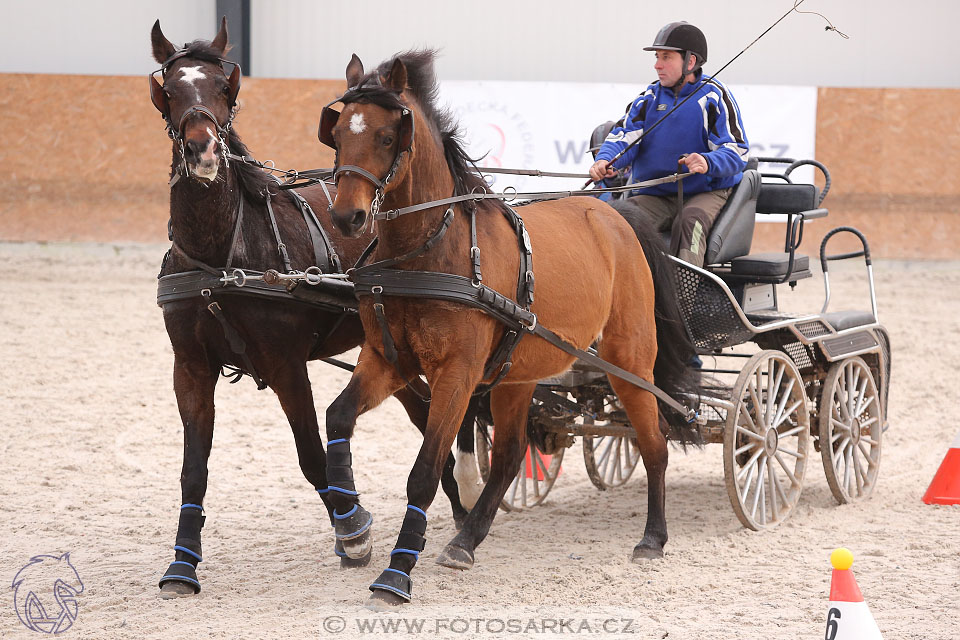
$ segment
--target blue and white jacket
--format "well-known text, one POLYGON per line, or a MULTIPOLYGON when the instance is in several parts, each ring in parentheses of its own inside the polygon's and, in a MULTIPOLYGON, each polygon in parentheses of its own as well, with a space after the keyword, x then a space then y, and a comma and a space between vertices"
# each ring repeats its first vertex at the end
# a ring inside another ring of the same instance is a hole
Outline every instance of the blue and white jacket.
MULTIPOLYGON (((595 159, 609 161, 669 112, 678 103, 696 90, 697 96, 691 98, 624 155, 613 166, 618 169, 632 165, 631 183, 662 177, 676 172, 678 160, 682 154, 699 153, 706 159, 709 167, 707 173, 690 176, 683 180, 683 190, 687 195, 731 187, 739 183, 749 155, 749 145, 735 98, 723 85, 707 76, 700 76, 697 82, 684 84, 678 95, 658 82, 652 84, 630 104, 626 114, 609 133, 595 159)), ((634 194, 661 195, 676 195, 677 183, 668 183, 635 191, 634 194)))

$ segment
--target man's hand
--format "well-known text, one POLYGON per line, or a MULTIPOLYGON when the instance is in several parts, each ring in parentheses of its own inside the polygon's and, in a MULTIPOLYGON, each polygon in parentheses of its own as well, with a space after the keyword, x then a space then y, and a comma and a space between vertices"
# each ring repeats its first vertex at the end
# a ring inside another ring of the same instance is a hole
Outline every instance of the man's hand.
POLYGON ((617 174, 616 170, 605 160, 597 160, 592 166, 589 171, 591 177, 596 183, 604 179, 616 176, 617 174))
MULTIPOLYGON (((696 153, 692 153, 685 156, 680 161, 686 165, 690 172, 695 173, 700 173, 702 174, 707 172, 709 168, 707 161, 701 154, 696 153)), ((591 176, 592 174, 592 168, 591 170, 591 176)))

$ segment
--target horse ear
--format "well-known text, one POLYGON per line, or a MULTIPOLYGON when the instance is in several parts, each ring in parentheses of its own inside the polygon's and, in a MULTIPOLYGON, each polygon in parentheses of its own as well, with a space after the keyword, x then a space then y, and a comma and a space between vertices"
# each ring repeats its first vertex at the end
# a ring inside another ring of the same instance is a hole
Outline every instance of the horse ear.
POLYGON ((407 84, 407 72, 404 62, 399 58, 395 58, 391 69, 385 80, 386 86, 391 89, 399 93, 405 91, 407 84))
POLYGON ((151 99, 155 107, 165 116, 167 116, 169 112, 169 105, 167 97, 163 90, 161 83, 157 80, 155 76, 151 75, 149 78, 150 86, 151 99))
POLYGON ((241 71, 239 65, 235 65, 228 80, 230 91, 230 103, 235 105, 241 82, 241 71))
POLYGON ((363 75, 364 71, 362 63, 358 56, 354 53, 346 68, 346 77, 348 88, 356 86, 359 82, 363 75))
POLYGON ((223 16, 218 34, 211 43, 212 48, 219 51, 221 56, 225 54, 228 42, 227 17, 223 16))
POLYGON ((159 19, 153 25, 151 36, 152 46, 154 59, 161 64, 167 61, 176 51, 176 47, 166 38, 162 32, 159 19))

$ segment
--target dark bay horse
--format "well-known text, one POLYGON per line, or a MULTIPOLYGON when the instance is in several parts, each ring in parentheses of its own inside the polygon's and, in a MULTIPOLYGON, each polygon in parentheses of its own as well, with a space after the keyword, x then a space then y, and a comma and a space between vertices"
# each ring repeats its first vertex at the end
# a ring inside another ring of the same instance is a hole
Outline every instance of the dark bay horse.
MULTIPOLYGON (((198 291, 163 304, 164 321, 174 352, 174 389, 184 429, 184 452, 181 478, 182 502, 176 545, 176 558, 160 582, 164 597, 193 594, 201 590, 195 569, 201 557, 200 532, 205 517, 202 511, 214 425, 214 390, 223 366, 232 366, 252 375, 275 392, 292 428, 303 476, 316 488, 333 524, 333 505, 328 494, 326 456, 320 435, 306 363, 311 359, 333 356, 360 345, 364 331, 356 313, 313 306, 288 298, 226 295, 226 290, 198 291), (238 351, 236 338, 245 345, 238 351)), ((239 67, 228 76, 222 67, 228 39, 225 19, 214 41, 197 41, 178 49, 165 38, 157 21, 152 30, 153 56, 163 67, 163 82, 150 77, 152 100, 170 124, 173 147, 170 199, 172 249, 162 265, 161 276, 186 272, 202 273, 206 265, 223 269, 224 265, 251 270, 286 272, 286 261, 300 271, 318 262, 307 219, 290 191, 278 191, 277 182, 260 169, 227 156, 250 156, 232 125, 240 79, 239 67), (269 191, 272 213, 266 208, 269 191)), ((372 236, 366 233, 349 240, 327 228, 323 231, 345 267, 355 263, 372 236)), ((428 404, 404 387, 395 392, 421 433, 425 429, 428 404)), ((466 517, 452 476, 453 456, 446 456, 444 482, 457 522, 466 517)), ((315 211, 322 212, 330 205, 322 186, 311 186, 297 192, 315 211)), ((366 565, 370 552, 355 561, 345 557, 338 541, 341 566, 366 565)))
MULTIPOLYGON (((337 442, 338 467, 328 466, 328 482, 343 489, 331 497, 338 517, 354 519, 352 526, 363 525, 365 512, 353 490, 349 462, 349 441, 357 416, 374 407, 416 375, 425 375, 433 393, 424 441, 407 481, 408 508, 388 567, 372 585, 368 607, 378 609, 410 601, 411 573, 425 544, 426 511, 435 497, 443 464, 476 386, 493 380, 495 373, 485 366, 508 328, 488 313, 454 302, 410 296, 410 291, 428 281, 423 272, 454 274, 479 285, 478 256, 482 262, 482 284, 510 299, 517 290, 525 246, 531 245, 536 294, 531 309, 538 322, 582 350, 598 340, 600 357, 646 380, 655 383, 672 397, 697 388, 696 373, 686 365, 693 352, 672 297, 669 272, 659 251, 645 252, 634 231, 619 213, 597 199, 580 196, 522 206, 520 223, 510 217, 501 201, 490 199, 405 211, 401 209, 486 189, 458 139, 455 121, 437 106, 432 50, 400 54, 368 75, 355 55, 345 71, 348 87, 339 116, 328 107, 321 117, 321 140, 337 148, 338 191, 330 215, 345 236, 357 236, 379 209, 379 243, 370 266, 383 265, 383 284, 362 289, 359 269, 354 274, 366 339, 350 383, 326 412, 329 442, 337 442)), ((496 430, 490 478, 459 534, 445 547, 437 562, 456 568, 472 567, 475 548, 486 535, 503 494, 516 473, 527 445, 526 418, 537 380, 565 371, 575 359, 536 336, 524 332, 512 356, 512 367, 489 397, 496 430)), ((698 439, 694 429, 676 412, 660 412, 655 396, 613 375, 609 380, 630 417, 648 477, 648 511, 644 535, 633 551, 633 560, 662 557, 667 535, 664 507, 668 428, 680 441, 698 439)))

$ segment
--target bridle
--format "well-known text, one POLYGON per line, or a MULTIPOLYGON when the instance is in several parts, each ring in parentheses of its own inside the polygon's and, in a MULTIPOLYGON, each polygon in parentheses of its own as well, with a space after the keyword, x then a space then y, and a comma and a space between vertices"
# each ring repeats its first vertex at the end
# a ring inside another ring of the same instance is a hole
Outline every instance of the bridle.
POLYGON ((166 124, 168 136, 178 146, 180 154, 180 163, 177 168, 177 173, 171 181, 171 187, 181 176, 190 177, 190 171, 186 161, 184 140, 181 132, 187 119, 196 114, 204 116, 214 124, 225 168, 229 168, 229 148, 226 142, 236 113, 236 99, 240 88, 242 72, 239 64, 221 57, 217 58, 224 73, 228 80, 230 91, 229 98, 230 110, 227 122, 221 125, 212 111, 201 103, 194 104, 186 109, 175 127, 170 117, 168 100, 163 90, 163 84, 157 80, 156 74, 160 73, 165 81, 168 70, 176 60, 192 55, 189 49, 181 49, 176 52, 162 64, 161 68, 149 74, 151 100, 162 116, 166 124), (224 64, 234 65, 232 71, 228 76, 224 64))
POLYGON ((318 130, 318 138, 320 142, 337 152, 333 176, 335 183, 341 174, 355 174, 365 179, 376 187, 370 213, 371 220, 375 219, 384 200, 386 188, 396 175, 403 155, 411 150, 414 137, 414 117, 409 107, 398 105, 401 114, 397 154, 390 168, 382 180, 364 168, 354 165, 339 165, 339 154, 332 132, 340 116, 340 112, 333 109, 332 105, 341 102, 345 104, 361 101, 363 88, 355 87, 347 90, 343 96, 332 101, 323 108, 318 130))

